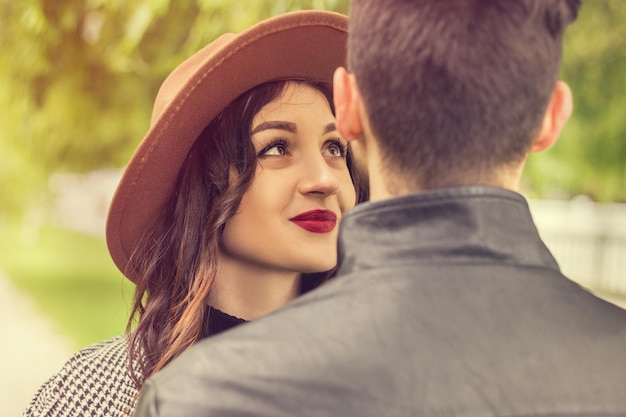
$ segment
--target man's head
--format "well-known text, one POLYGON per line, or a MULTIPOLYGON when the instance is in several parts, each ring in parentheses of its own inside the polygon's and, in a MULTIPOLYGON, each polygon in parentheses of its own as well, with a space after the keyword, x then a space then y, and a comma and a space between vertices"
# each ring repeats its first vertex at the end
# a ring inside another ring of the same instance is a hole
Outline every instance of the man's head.
POLYGON ((406 188, 416 190, 463 184, 498 184, 497 176, 510 167, 522 167, 529 150, 540 150, 552 144, 571 110, 571 98, 567 85, 557 82, 561 59, 562 37, 565 27, 576 18, 580 0, 351 0, 348 51, 348 69, 352 74, 336 75, 339 125, 344 136, 360 136, 359 128, 344 122, 347 109, 342 99, 358 97, 364 125, 376 139, 384 173, 387 178, 400 177, 406 188), (560 110, 549 110, 554 101, 560 110), (350 78, 356 91, 349 90, 350 78), (546 131, 550 137, 541 139, 546 131))

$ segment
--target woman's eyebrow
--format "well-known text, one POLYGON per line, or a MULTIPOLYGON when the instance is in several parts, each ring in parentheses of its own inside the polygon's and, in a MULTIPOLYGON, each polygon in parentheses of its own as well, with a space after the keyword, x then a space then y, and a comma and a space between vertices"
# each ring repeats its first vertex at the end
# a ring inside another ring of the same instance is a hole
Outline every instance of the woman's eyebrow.
POLYGON ((297 127, 295 123, 283 121, 267 121, 269 122, 264 122, 260 124, 252 130, 251 134, 253 135, 261 131, 266 130, 273 129, 284 130, 293 133, 297 133, 297 127))
POLYGON ((336 124, 334 123, 329 123, 329 124, 325 126, 323 133, 324 134, 326 134, 337 130, 336 128, 336 124))

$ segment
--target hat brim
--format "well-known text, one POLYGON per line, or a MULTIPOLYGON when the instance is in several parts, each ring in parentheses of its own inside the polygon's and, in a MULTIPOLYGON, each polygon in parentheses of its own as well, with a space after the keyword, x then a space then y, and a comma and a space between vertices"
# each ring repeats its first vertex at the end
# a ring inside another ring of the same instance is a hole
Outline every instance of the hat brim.
POLYGON ((113 260, 122 273, 134 282, 134 274, 128 263, 130 254, 150 223, 160 212, 172 194, 178 173, 187 154, 200 133, 220 112, 242 93, 265 82, 285 78, 301 78, 332 83, 334 70, 345 63, 347 34, 347 17, 337 13, 321 11, 301 11, 284 14, 264 21, 238 34, 225 34, 192 56, 168 76, 157 96, 150 129, 138 147, 127 166, 112 200, 107 220, 106 235, 107 244, 113 260))

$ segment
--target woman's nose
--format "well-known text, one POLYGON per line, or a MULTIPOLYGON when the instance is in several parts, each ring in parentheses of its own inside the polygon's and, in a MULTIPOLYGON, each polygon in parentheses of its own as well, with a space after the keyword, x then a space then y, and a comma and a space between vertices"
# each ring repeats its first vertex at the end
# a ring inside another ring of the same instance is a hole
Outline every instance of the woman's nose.
POLYGON ((303 194, 317 194, 325 196, 336 194, 339 188, 339 182, 336 174, 323 155, 316 153, 316 155, 311 155, 305 158, 302 166, 301 179, 299 183, 299 191, 303 194))

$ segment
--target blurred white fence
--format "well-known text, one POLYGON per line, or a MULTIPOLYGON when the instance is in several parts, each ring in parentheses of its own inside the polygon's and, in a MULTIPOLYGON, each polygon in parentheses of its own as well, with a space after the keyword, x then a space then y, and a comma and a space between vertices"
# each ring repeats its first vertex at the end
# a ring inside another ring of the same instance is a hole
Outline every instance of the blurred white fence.
POLYGON ((585 287, 606 294, 626 294, 626 204, 609 204, 595 203, 583 197, 568 201, 530 200, 531 210, 541 236, 557 260, 564 274, 585 287))
POLYGON ((56 174, 51 177, 49 187, 56 197, 53 212, 53 220, 65 227, 82 232, 99 236, 104 236, 106 218, 110 202, 122 174, 122 170, 102 170, 84 174, 76 174, 70 173, 56 174))

